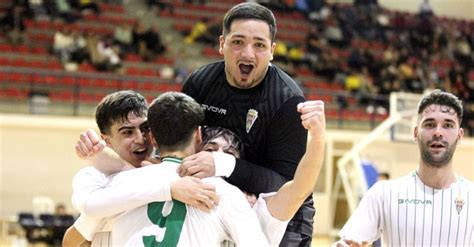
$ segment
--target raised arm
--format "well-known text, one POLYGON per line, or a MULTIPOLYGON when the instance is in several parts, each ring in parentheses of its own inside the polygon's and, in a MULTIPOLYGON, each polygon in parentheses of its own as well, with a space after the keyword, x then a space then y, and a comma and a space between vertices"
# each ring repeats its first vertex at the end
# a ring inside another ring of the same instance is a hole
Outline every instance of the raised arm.
POLYGON ((99 171, 106 175, 110 175, 121 171, 130 169, 135 168, 131 164, 122 159, 117 153, 110 148, 106 146, 105 141, 100 138, 97 133, 93 130, 90 129, 85 132, 82 132, 78 141, 75 147, 76 153, 79 158, 87 160, 99 171))
POLYGON ((291 219, 307 197, 311 194, 318 178, 322 164, 324 155, 326 126, 325 122, 324 105, 323 101, 307 101, 298 105, 298 110, 301 114, 301 123, 304 128, 308 130, 307 144, 306 151, 297 168, 295 174, 294 179, 284 184, 274 196, 266 198, 268 209, 272 216, 280 220, 287 220, 291 219))

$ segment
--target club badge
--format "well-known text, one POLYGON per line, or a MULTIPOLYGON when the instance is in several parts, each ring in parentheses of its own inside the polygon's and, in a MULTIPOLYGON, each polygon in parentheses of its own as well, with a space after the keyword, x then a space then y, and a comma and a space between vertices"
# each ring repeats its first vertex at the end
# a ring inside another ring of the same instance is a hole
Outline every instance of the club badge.
POLYGON ((249 133, 258 116, 258 112, 254 109, 249 109, 247 114, 246 123, 246 132, 249 133))
POLYGON ((458 216, 462 210, 462 209, 464 205, 464 203, 465 203, 463 198, 458 197, 458 199, 457 197, 454 201, 456 206, 456 209, 458 213, 458 216))

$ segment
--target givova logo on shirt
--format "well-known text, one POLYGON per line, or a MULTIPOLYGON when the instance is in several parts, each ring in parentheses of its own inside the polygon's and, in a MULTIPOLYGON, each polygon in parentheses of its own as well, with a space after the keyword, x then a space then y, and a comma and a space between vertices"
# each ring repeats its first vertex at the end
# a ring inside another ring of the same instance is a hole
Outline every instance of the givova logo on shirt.
POLYGON ((427 200, 413 199, 398 199, 398 204, 420 204, 422 205, 433 204, 431 200, 427 200))
POLYGON ((201 104, 201 106, 204 110, 209 111, 220 114, 225 115, 226 115, 226 109, 217 107, 215 106, 203 104, 201 104))

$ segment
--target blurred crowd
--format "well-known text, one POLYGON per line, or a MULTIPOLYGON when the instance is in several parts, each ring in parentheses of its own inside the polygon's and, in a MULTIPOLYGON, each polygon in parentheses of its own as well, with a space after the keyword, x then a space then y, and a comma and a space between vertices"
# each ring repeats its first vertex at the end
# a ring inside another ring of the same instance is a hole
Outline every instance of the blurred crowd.
MULTIPOLYGON (((301 12, 306 19, 308 30, 304 41, 291 43, 278 40, 274 56, 276 62, 283 63, 290 74, 300 67, 308 68, 317 77, 326 82, 336 84, 343 88, 371 113, 386 114, 388 109, 388 95, 395 91, 421 93, 428 89, 439 88, 456 94, 464 101, 466 112, 464 124, 472 134, 474 130, 474 69, 474 21, 437 17, 428 0, 423 1, 416 14, 385 9, 378 5, 376 0, 355 0, 353 4, 328 3, 324 0, 299 0, 295 1, 275 0, 257 1, 279 13, 301 12)), ((125 22, 114 27, 113 33, 107 34, 79 31, 66 24, 55 32, 51 51, 59 57, 64 64, 90 64, 100 71, 108 71, 123 72, 122 59, 129 54, 136 54, 144 61, 152 61, 155 57, 166 53, 167 48, 162 41, 157 24, 147 27, 139 22, 132 24, 125 22)), ((14 0, 15 4, 1 19, 0 25, 9 42, 16 44, 25 42, 25 19, 60 21, 67 24, 73 23, 89 15, 101 15, 100 2, 111 2, 121 4, 121 0, 100 1, 96 0, 14 0)), ((221 16, 202 17, 185 35, 184 43, 188 45, 198 42, 215 47, 221 31, 221 16)), ((168 11, 171 15, 176 10, 172 2, 153 0, 146 0, 147 5, 159 12, 168 11)), ((347 97, 337 97, 341 109, 348 106, 347 97)), ((177 68, 179 78, 185 77, 186 69, 181 73, 177 68)), ((205 0, 191 4, 207 4, 205 0)), ((183 1, 189 4, 194 1, 183 1)))
POLYGON ((89 31, 78 28, 73 24, 90 15, 101 15, 100 2, 121 4, 121 0, 109 1, 86 0, 15 0, 12 6, 0 20, 0 28, 6 35, 8 42, 14 45, 23 44, 27 42, 26 29, 26 20, 47 21, 60 24, 54 34, 53 41, 49 48, 52 53, 58 56, 66 69, 75 69, 83 63, 93 66, 96 71, 111 71, 123 74, 122 61, 125 56, 130 53, 139 55, 143 61, 151 61, 158 55, 165 53, 166 48, 162 41, 157 24, 148 27, 139 22, 132 24, 126 21, 119 25, 115 25, 112 33, 102 33, 89 31))
MULTIPOLYGON (((419 13, 415 14, 387 10, 379 6, 376 1, 365 0, 357 1, 353 4, 327 4, 324 0, 310 1, 261 1, 271 8, 281 11, 301 11, 311 25, 304 44, 294 44, 277 40, 275 59, 296 66, 307 66, 318 76, 331 83, 338 83, 355 96, 361 105, 367 105, 368 112, 376 111, 381 114, 385 114, 388 108, 388 95, 395 91, 421 93, 428 89, 439 88, 453 93, 462 99, 466 108, 466 115, 463 123, 472 135, 474 128, 474 48, 474 21, 460 20, 437 17, 428 1, 424 1, 419 7, 419 13)), ((340 102, 343 106, 348 104, 341 97, 340 102)))

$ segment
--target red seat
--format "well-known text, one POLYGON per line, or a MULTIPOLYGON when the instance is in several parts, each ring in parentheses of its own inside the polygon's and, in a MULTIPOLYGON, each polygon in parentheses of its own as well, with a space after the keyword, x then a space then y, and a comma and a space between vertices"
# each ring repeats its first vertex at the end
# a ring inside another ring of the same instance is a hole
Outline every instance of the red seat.
POLYGON ((95 102, 95 99, 93 95, 89 93, 84 92, 80 92, 79 94, 79 98, 80 102, 86 103, 90 103, 95 102))
POLYGON ((12 72, 14 73, 10 73, 8 77, 9 79, 9 81, 17 83, 30 83, 31 79, 31 75, 29 74, 20 73, 16 72, 12 72))
POLYGON ((74 96, 72 92, 70 91, 63 91, 59 92, 50 92, 49 97, 52 101, 67 102, 72 102, 74 98, 74 96))
POLYGON ((157 72, 156 72, 152 69, 146 69, 142 70, 140 74, 144 76, 157 76, 157 72))
POLYGON ((75 85, 76 81, 76 78, 75 78, 71 76, 65 76, 64 78, 63 76, 62 83, 62 84, 67 86, 71 86, 75 85))
POLYGON ((60 78, 59 80, 56 76, 50 75, 35 75, 34 78, 34 83, 46 85, 58 85, 60 82, 60 78))
POLYGON ((9 78, 8 72, 0 72, 0 82, 8 82, 9 78))
POLYGON ((177 83, 173 83, 169 84, 169 91, 176 91, 178 92, 182 90, 182 85, 177 83))
POLYGON ((26 99, 28 95, 28 91, 25 89, 11 88, 7 88, 9 89, 4 89, 0 94, 1 97, 4 97, 8 99, 17 100, 24 100, 26 99))
POLYGON ((107 80, 105 79, 93 79, 91 80, 92 86, 96 87, 105 88, 107 87, 107 80))
POLYGON ((132 61, 136 62, 141 61, 141 57, 139 55, 131 53, 127 53, 125 57, 125 60, 128 61, 132 61))
POLYGON ((24 58, 16 58, 16 59, 11 61, 11 64, 16 67, 28 67, 28 61, 23 59, 24 58))
POLYGON ((107 84, 108 88, 114 89, 116 90, 120 89, 121 81, 117 80, 109 80, 107 84))
POLYGON ((89 78, 82 77, 81 76, 78 80, 80 87, 87 87, 91 85, 90 80, 89 78))
POLYGON ((10 62, 8 58, 0 57, 0 66, 8 66, 10 62))
POLYGON ((140 69, 139 69, 135 67, 128 67, 127 70, 127 74, 132 75, 140 75, 140 69))
POLYGON ((95 71, 94 67, 88 63, 81 63, 79 66, 79 71, 84 71, 86 72, 95 71))
POLYGON ((14 51, 14 47, 12 45, 8 44, 0 44, 0 51, 7 52, 12 52, 14 51))
POLYGON ((133 90, 137 89, 137 82, 135 81, 122 81, 121 86, 121 88, 127 90, 125 89, 129 89, 133 90))
POLYGON ((168 65, 173 65, 175 61, 174 60, 174 59, 162 56, 158 56, 155 60, 155 63, 159 64, 168 65))
POLYGON ((42 47, 33 47, 31 50, 32 53, 35 54, 39 54, 46 55, 48 52, 46 48, 42 47))
POLYGON ((143 82, 145 83, 140 83, 138 86, 138 88, 143 90, 150 91, 154 91, 155 86, 154 84, 156 83, 152 82, 143 82))
POLYGON ((19 45, 15 47, 15 51, 17 52, 24 53, 28 53, 30 52, 28 47, 25 45, 19 45))
POLYGON ((50 60, 46 63, 46 67, 49 69, 63 69, 62 64, 58 61, 54 60, 50 60))

